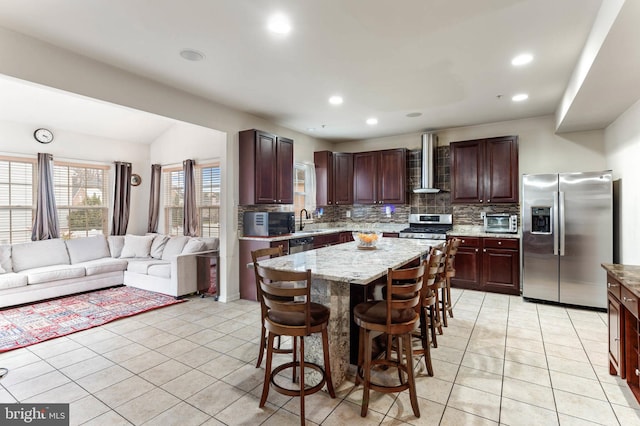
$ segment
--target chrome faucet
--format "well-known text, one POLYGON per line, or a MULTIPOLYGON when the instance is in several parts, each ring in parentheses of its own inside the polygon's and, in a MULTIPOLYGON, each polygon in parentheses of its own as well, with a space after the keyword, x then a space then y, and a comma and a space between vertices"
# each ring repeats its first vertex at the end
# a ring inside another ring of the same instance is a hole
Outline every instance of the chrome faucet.
POLYGON ((304 225, 302 219, 302 213, 304 210, 306 219, 310 219, 310 216, 308 212, 308 211, 304 208, 300 210, 300 220, 299 218, 300 225, 300 229, 298 230, 302 231, 304 229, 304 225))

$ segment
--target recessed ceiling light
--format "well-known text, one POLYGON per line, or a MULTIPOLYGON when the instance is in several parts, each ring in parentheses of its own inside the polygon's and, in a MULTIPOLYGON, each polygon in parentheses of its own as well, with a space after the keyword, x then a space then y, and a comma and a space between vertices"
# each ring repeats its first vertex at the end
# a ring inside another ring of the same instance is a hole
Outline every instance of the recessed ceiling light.
POLYGON ((329 97, 329 102, 334 105, 339 105, 343 103, 343 98, 340 96, 336 95, 329 97))
POLYGON ((281 14, 275 14, 269 19, 268 24, 268 29, 272 32, 278 34, 287 34, 291 31, 291 27, 290 23, 288 19, 285 15, 281 14))
POLYGON ((366 124, 370 125, 374 125, 378 124, 378 119, 374 117, 373 117, 366 119, 366 124))
POLYGON ((200 61, 204 59, 206 55, 196 50, 187 48, 180 51, 180 56, 184 59, 191 61, 200 61))
POLYGON ((524 53, 526 54, 521 54, 513 58, 511 62, 513 66, 520 66, 525 65, 529 63, 533 60, 533 56, 528 53, 524 53))
POLYGON ((512 97, 512 101, 518 102, 523 101, 528 99, 528 94, 521 93, 523 94, 517 94, 512 97))
POLYGON ((414 113, 409 113, 405 116, 411 118, 419 117, 423 114, 419 112, 412 112, 414 113))
POLYGON ((307 131, 312 132, 313 132, 317 129, 313 128, 307 128, 307 131))

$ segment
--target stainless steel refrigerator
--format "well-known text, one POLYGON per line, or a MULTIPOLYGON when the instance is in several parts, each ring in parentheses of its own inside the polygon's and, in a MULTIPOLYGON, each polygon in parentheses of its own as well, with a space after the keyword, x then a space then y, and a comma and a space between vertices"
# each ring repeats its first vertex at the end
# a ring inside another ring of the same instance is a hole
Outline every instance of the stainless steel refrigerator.
POLYGON ((523 175, 522 236, 522 246, 523 266, 522 271, 523 297, 527 298, 595 308, 607 308, 606 274, 599 264, 612 262, 613 251, 612 175, 611 171, 529 175, 523 175))

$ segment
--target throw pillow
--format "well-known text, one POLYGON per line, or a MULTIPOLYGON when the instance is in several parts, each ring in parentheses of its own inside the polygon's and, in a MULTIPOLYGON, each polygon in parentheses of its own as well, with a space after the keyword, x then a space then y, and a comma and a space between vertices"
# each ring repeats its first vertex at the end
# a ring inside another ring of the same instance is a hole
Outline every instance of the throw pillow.
POLYGON ((169 239, 169 236, 158 234, 154 236, 150 251, 151 258, 161 259, 164 250, 167 243, 169 239))
POLYGON ((11 254, 11 245, 0 245, 0 274, 10 272, 12 271, 11 254))
POLYGON ((162 254, 162 260, 169 260, 173 257, 181 254, 183 249, 190 237, 186 236, 172 236, 167 243, 162 254))
POLYGON ((206 242, 203 241, 195 238, 191 238, 187 243, 183 249, 181 254, 187 254, 199 252, 204 251, 206 250, 207 246, 206 242))
POLYGON ((151 245, 153 241, 154 237, 153 235, 146 236, 126 235, 120 258, 146 258, 150 257, 150 253, 151 245))
POLYGON ((122 249, 124 245, 125 236, 121 235, 115 236, 108 236, 107 240, 108 242, 110 252, 112 258, 119 258, 121 255, 122 249))
POLYGON ((71 262, 73 264, 109 257, 110 253, 106 238, 102 235, 96 235, 98 236, 75 238, 65 241, 71 262))

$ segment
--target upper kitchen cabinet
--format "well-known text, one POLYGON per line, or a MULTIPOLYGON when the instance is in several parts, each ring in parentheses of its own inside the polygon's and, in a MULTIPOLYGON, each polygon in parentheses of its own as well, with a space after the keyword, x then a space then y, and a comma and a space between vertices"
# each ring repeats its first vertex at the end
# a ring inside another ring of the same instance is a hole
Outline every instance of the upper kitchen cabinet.
POLYGON ((320 151, 314 153, 314 159, 316 174, 316 202, 318 206, 335 205, 346 205, 353 204, 353 154, 349 153, 336 153, 328 151, 320 151))
POLYGON ((451 173, 451 203, 517 203, 519 199, 518 181, 519 177, 518 158, 518 136, 505 136, 492 138, 455 142, 450 143, 451 173))
POLYGON ((239 180, 239 205, 268 204, 293 204, 293 140, 254 129, 239 132, 239 180))
POLYGON ((354 177, 353 181, 354 195, 354 204, 406 204, 406 148, 386 150, 356 153, 353 154, 354 177))

